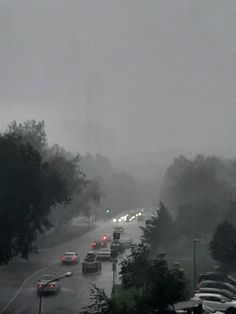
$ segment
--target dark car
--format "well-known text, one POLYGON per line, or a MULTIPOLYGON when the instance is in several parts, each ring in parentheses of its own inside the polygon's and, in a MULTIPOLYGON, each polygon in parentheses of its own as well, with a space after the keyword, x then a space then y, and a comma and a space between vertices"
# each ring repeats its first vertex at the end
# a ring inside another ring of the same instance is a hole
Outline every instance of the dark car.
POLYGON ((110 247, 111 255, 113 255, 113 252, 117 253, 118 255, 123 253, 125 251, 125 247, 124 246, 121 242, 117 240, 118 241, 114 241, 112 242, 110 247))
POLYGON ((199 275, 198 282, 199 284, 201 281, 208 280, 219 281, 228 282, 234 285, 236 285, 236 281, 233 277, 229 276, 226 274, 222 272, 207 272, 199 275))
POLYGON ((207 287, 211 288, 224 289, 229 291, 233 293, 234 294, 236 294, 236 288, 234 286, 227 282, 216 281, 210 280, 205 280, 207 281, 203 281, 198 284, 198 290, 202 288, 207 288, 207 287))

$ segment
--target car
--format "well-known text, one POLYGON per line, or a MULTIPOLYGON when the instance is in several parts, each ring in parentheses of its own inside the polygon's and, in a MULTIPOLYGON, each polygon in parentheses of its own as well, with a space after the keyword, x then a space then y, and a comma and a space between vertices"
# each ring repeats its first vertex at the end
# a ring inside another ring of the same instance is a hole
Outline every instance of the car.
POLYGON ((233 300, 231 299, 236 299, 236 298, 235 294, 225 289, 221 289, 213 288, 207 287, 209 288, 201 288, 195 292, 198 293, 213 293, 220 294, 227 298, 233 300))
POLYGON ((111 255, 113 256, 113 253, 116 253, 118 255, 124 253, 125 249, 124 245, 118 240, 113 240, 113 241, 110 246, 111 255))
POLYGON ((90 271, 95 272, 101 270, 102 266, 101 259, 100 261, 97 257, 97 254, 94 252, 88 252, 82 264, 82 271, 83 273, 90 272, 90 271))
POLYGON ((77 253, 73 251, 68 251, 66 252, 65 252, 63 256, 61 258, 61 263, 63 264, 67 264, 71 265, 72 264, 76 264, 78 263, 80 259, 78 253, 77 253))
POLYGON ((100 260, 110 260, 111 258, 111 253, 110 249, 106 248, 104 248, 100 249, 97 253, 97 259, 100 260))
POLYGON ((37 292, 38 294, 43 293, 58 293, 61 289, 61 284, 59 279, 58 281, 54 275, 43 275, 43 277, 42 275, 38 281, 37 286, 37 292))
POLYGON ((203 305, 204 305, 213 309, 216 310, 222 311, 228 313, 236 313, 236 301, 229 300, 229 299, 219 294, 207 293, 196 293, 193 299, 200 299, 203 301, 203 305))
POLYGON ((93 241, 91 244, 92 249, 94 250, 98 250, 102 248, 107 247, 107 239, 106 241, 102 240, 98 240, 100 241, 93 241))
POLYGON ((118 226, 114 227, 114 232, 116 232, 122 234, 124 233, 124 228, 121 226, 118 226))
POLYGON ((207 280, 220 281, 227 282, 235 286, 236 288, 236 279, 233 277, 222 272, 218 272, 214 271, 216 272, 208 272, 200 274, 198 279, 198 283, 201 283, 199 282, 207 280))
POLYGON ((120 237, 119 242, 122 243, 125 248, 131 248, 133 243, 132 239, 130 238, 121 238, 120 237))
POLYGON ((217 314, 223 314, 225 313, 221 311, 217 311, 207 306, 203 305, 203 309, 202 313, 205 314, 214 314, 212 313, 217 314))
POLYGON ((236 294, 236 288, 232 285, 230 283, 218 281, 208 280, 207 280, 199 283, 197 289, 198 287, 198 291, 201 288, 211 288, 224 289, 229 291, 233 293, 234 294, 236 294))

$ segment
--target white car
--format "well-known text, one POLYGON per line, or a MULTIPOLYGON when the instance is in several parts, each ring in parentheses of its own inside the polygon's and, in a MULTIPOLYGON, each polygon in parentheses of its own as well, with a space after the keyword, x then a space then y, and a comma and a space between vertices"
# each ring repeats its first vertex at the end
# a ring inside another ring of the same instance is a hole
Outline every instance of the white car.
POLYGON ((104 248, 100 249, 97 253, 97 259, 100 260, 110 260, 111 258, 111 253, 109 249, 107 248, 104 248))
POLYGON ((219 294, 207 293, 196 293, 193 299, 198 300, 196 299, 200 299, 203 301, 203 305, 212 309, 229 313, 235 313, 236 311, 236 301, 232 300, 229 299, 219 294))
POLYGON ((217 311, 209 307, 203 305, 203 314, 214 314, 212 313, 217 314, 223 314, 225 313, 221 311, 217 311))

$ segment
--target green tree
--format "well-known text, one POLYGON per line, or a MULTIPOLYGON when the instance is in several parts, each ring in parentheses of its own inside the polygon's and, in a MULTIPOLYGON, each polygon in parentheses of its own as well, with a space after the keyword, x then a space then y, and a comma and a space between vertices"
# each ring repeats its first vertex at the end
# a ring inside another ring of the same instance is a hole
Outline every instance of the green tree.
POLYGON ((211 255, 213 259, 219 262, 223 268, 228 269, 235 268, 236 256, 236 228, 232 225, 226 220, 225 220, 220 224, 218 225, 213 235, 212 240, 209 245, 209 250, 211 255))
POLYGON ((23 123, 19 123, 18 125, 15 120, 9 124, 6 133, 15 134, 21 136, 23 142, 26 143, 30 143, 33 147, 35 149, 42 155, 44 152, 48 147, 47 137, 45 129, 45 123, 46 122, 42 121, 37 122, 36 120, 27 120, 23 123))
POLYGON ((135 297, 139 297, 145 293, 146 286, 148 282, 148 273, 150 262, 148 258, 149 254, 149 249, 143 242, 132 248, 131 254, 121 261, 121 271, 120 271, 122 282, 122 286, 126 289, 133 287, 136 289, 136 293, 135 297))
POLYGON ((182 301, 186 299, 188 295, 187 284, 187 279, 183 270, 179 269, 169 269, 167 261, 163 255, 161 255, 154 260, 149 272, 150 282, 147 291, 146 298, 146 302, 148 305, 149 313, 159 313, 163 314, 166 313, 170 313, 170 306, 177 302, 182 301))
POLYGON ((151 220, 150 220, 149 224, 146 225, 146 227, 141 227, 142 231, 143 229, 143 234, 142 238, 144 242, 148 244, 150 246, 151 252, 155 253, 156 252, 158 247, 163 246, 161 247, 167 248, 169 244, 173 238, 174 234, 174 222, 172 217, 169 212, 168 208, 166 206, 163 202, 160 202, 156 211, 156 215, 152 216, 151 220))
POLYGON ((51 207, 59 203, 66 203, 69 199, 69 195, 64 182, 59 173, 52 167, 47 162, 43 162, 39 153, 28 143, 25 144, 20 136, 13 134, 0 135, 0 235, 0 264, 9 262, 9 260, 15 256, 20 255, 24 258, 28 258, 29 253, 36 250, 34 243, 38 233, 42 233, 46 229, 50 227, 51 223, 48 218, 51 207))
POLYGON ((104 290, 99 288, 94 284, 92 282, 90 292, 90 302, 88 305, 84 306, 80 312, 80 314, 109 314, 116 313, 112 310, 113 304, 112 299, 107 296, 104 290))
POLYGON ((121 262, 121 273, 122 285, 124 289, 135 288, 135 293, 133 297, 135 307, 130 312, 137 314, 146 313, 162 313, 160 314, 169 313, 170 306, 171 306, 175 303, 183 300, 188 297, 187 279, 183 270, 177 268, 169 269, 165 254, 159 254, 156 258, 152 260, 149 253, 149 248, 143 243, 141 243, 133 250, 130 256, 129 256, 121 262))

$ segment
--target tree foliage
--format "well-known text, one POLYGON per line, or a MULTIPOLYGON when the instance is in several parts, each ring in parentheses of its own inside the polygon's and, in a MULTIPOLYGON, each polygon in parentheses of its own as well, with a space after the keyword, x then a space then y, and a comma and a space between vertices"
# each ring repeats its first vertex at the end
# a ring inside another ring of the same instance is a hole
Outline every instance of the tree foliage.
POLYGON ((138 297, 144 293, 148 280, 148 270, 150 266, 150 262, 148 258, 149 254, 149 248, 143 243, 133 247, 129 256, 121 261, 121 266, 122 284, 126 289, 131 287, 135 287, 136 291, 136 296, 138 297))
POLYGON ((91 283, 90 296, 90 303, 81 309, 80 314, 110 314, 114 313, 112 310, 112 302, 111 298, 108 297, 103 289, 97 288, 96 284, 91 283))
POLYGON ((213 259, 221 263, 221 265, 227 267, 225 268, 230 268, 234 267, 235 269, 236 255, 236 228, 226 220, 217 226, 217 227, 213 235, 212 241, 210 242, 209 246, 209 250, 211 255, 213 259))
POLYGON ((69 199, 69 195, 64 182, 59 173, 47 162, 43 162, 40 155, 29 143, 25 143, 20 136, 13 134, 0 135, 0 231, 0 263, 7 263, 11 258, 20 254, 23 258, 27 258, 29 253, 35 249, 34 242, 38 233, 42 233, 45 228, 49 228, 51 224, 48 218, 51 207, 59 203, 66 203, 69 199))
POLYGON ((156 210, 156 215, 152 216, 150 221, 149 222, 145 227, 141 227, 142 231, 143 229, 143 234, 142 238, 144 242, 150 246, 152 252, 156 253, 155 252, 159 245, 166 248, 173 239, 174 233, 174 222, 172 217, 168 209, 164 203, 160 202, 156 210))
POLYGON ((235 213, 233 204, 236 202, 236 195, 235 191, 236 183, 236 160, 225 160, 215 157, 206 157, 202 155, 198 155, 192 161, 183 156, 176 158, 171 166, 167 169, 163 185, 161 198, 168 203, 173 211, 176 218, 177 231, 180 234, 190 235, 202 233, 206 234, 212 232, 219 222, 226 218, 232 217, 235 222, 235 213))
POLYGON ((143 243, 133 248, 130 256, 129 256, 121 262, 121 272, 122 286, 126 289, 133 287, 135 288, 136 293, 134 297, 135 303, 135 308, 132 313, 169 313, 170 306, 177 302, 185 299, 188 295, 187 284, 187 279, 183 271, 183 270, 177 268, 169 269, 167 261, 164 254, 160 254, 156 258, 152 259, 149 253, 149 248, 143 243))

